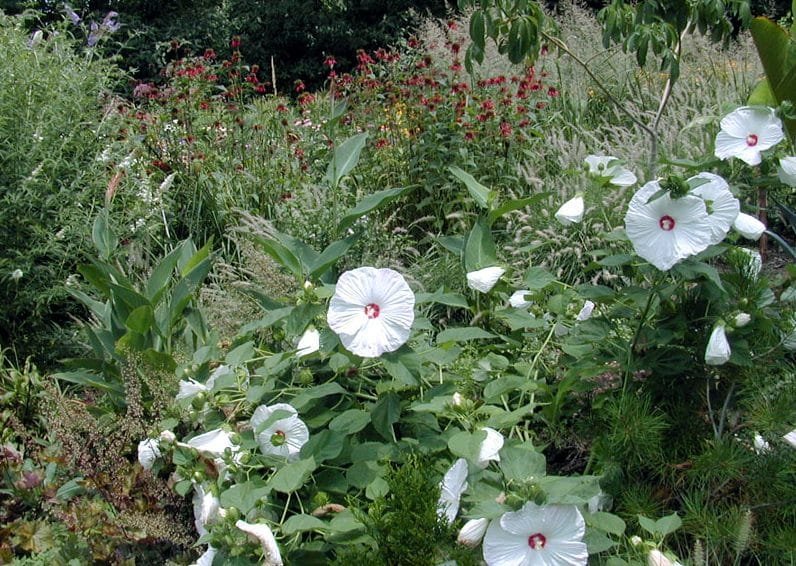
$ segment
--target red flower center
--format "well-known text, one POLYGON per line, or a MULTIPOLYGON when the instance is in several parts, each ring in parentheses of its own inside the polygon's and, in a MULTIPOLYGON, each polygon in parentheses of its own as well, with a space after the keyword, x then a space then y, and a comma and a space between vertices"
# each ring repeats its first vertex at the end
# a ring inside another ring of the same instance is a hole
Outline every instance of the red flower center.
POLYGON ((535 550, 540 550, 544 548, 546 543, 546 537, 541 533, 536 533, 529 536, 528 543, 529 547, 535 550))
POLYGON ((757 145, 758 143, 758 136, 755 134, 749 134, 746 139, 746 142, 749 147, 753 147, 757 145))
POLYGON ((380 313, 380 306, 374 303, 370 303, 364 307, 364 311, 367 318, 372 319, 377 318, 380 313))
POLYGON ((659 220, 659 225, 662 230, 666 231, 670 231, 674 229, 676 224, 675 219, 668 215, 663 215, 659 220))

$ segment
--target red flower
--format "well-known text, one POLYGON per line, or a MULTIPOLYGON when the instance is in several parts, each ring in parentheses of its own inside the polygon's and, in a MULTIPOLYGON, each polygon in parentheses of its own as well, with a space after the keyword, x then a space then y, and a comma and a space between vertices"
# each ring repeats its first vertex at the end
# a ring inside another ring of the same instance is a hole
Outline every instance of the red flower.
POLYGON ((504 121, 505 122, 501 122, 500 127, 501 136, 504 137, 509 137, 512 133, 512 127, 509 123, 504 121))
POLYGON ((336 60, 333 56, 329 55, 325 59, 323 64, 331 69, 337 64, 336 60))
POLYGON ((214 50, 212 49, 206 49, 204 53, 203 58, 207 60, 213 60, 216 58, 216 54, 214 50))
POLYGON ((234 35, 231 40, 230 44, 231 48, 236 49, 237 49, 241 46, 241 41, 240 36, 236 35, 234 35))
POLYGON ((294 88, 297 93, 304 91, 306 87, 302 80, 296 80, 294 84, 294 88))
POLYGON ((559 96, 559 92, 555 87, 551 86, 552 87, 549 87, 547 92, 548 96, 553 97, 557 97, 559 96))
POLYGON ((546 107, 546 103, 542 101, 540 101, 536 103, 536 108, 539 109, 543 109, 546 107))

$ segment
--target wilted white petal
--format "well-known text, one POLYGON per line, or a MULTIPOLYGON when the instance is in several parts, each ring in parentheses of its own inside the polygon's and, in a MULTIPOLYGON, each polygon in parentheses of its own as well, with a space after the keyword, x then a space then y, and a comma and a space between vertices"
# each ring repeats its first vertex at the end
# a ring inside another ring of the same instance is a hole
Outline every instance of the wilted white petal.
POLYGON ((731 354, 731 348, 726 336, 725 329, 723 324, 717 324, 714 328, 709 339, 705 353, 705 363, 709 365, 721 365, 729 361, 731 354))
POLYGON ((787 157, 783 157, 780 161, 780 165, 778 169, 778 176, 781 182, 792 187, 796 187, 796 156, 789 156, 787 157))
POLYGON ((264 556, 263 566, 283 566, 283 562, 281 556, 276 540, 270 528, 265 524, 260 523, 252 524, 239 520, 234 524, 237 528, 246 533, 261 544, 264 556))
POLYGON ((662 553, 658 549, 654 549, 649 552, 648 556, 647 561, 648 566, 674 566, 672 562, 662 553))
POLYGON ((510 305, 515 308, 526 308, 532 304, 532 301, 526 300, 525 296, 532 292, 529 290, 518 290, 513 293, 509 299, 510 305))
POLYGON ((582 196, 576 196, 562 205, 555 214, 555 218, 565 226, 575 223, 579 223, 582 219, 584 214, 585 206, 582 196))
POLYGON ((311 354, 319 350, 320 346, 320 333, 313 327, 309 327, 304 333, 298 342, 296 356, 299 357, 303 357, 311 354))
POLYGON ((182 380, 179 383, 179 390, 175 400, 188 400, 193 398, 199 393, 208 391, 208 388, 204 384, 200 383, 193 379, 189 379, 188 381, 182 380))
POLYGON ((457 543, 472 548, 478 546, 483 538, 489 524, 489 520, 485 518, 480 518, 478 519, 472 519, 466 522, 464 526, 460 530, 457 537, 457 543))
POLYGON ((589 155, 584 159, 588 166, 590 174, 602 178, 608 179, 608 183, 618 186, 629 186, 637 182, 637 177, 629 170, 621 166, 619 160, 612 156, 607 156, 589 155))
POLYGON ((492 266, 468 273, 466 275, 468 286, 473 289, 483 293, 488 293, 495 285, 500 278, 505 273, 505 269, 497 266, 492 266))
POLYGON ((218 550, 209 545, 207 549, 192 566, 212 566, 213 561, 218 550))
POLYGON ((783 436, 783 439, 794 448, 796 448, 796 428, 783 436))
POLYGON ((766 226, 759 220, 753 216, 740 212, 733 223, 733 228, 743 236, 749 239, 758 240, 766 230, 766 226))
POLYGON ((482 443, 479 452, 477 465, 482 468, 486 467, 490 461, 500 461, 499 453, 503 446, 504 442, 504 438, 502 434, 496 430, 485 426, 482 430, 486 433, 486 437, 482 443))
POLYGON ((220 515, 220 501, 213 493, 208 483, 195 485, 195 490, 193 498, 193 505, 196 529, 200 536, 202 536, 207 533, 206 526, 212 524, 220 515))
POLYGON ((579 312, 576 318, 577 321, 583 321, 588 320, 591 316, 595 307, 595 303, 589 300, 586 300, 583 306, 579 312))
POLYGON ((227 448, 235 452, 235 446, 232 442, 230 432, 220 429, 215 429, 194 437, 187 441, 187 445, 214 456, 223 456, 227 448))
POLYGON ((371 267, 361 267, 342 274, 337 283, 335 293, 331 300, 327 316, 327 321, 330 327, 339 337, 344 347, 355 354, 364 357, 379 357, 382 353, 396 351, 408 340, 414 317, 415 297, 405 279, 396 271, 389 269, 378 269, 371 267))
POLYGON ((755 452, 759 455, 770 452, 771 450, 770 444, 758 433, 755 433, 753 441, 753 445, 755 452))
POLYGON ((151 470, 155 462, 161 455, 157 439, 148 438, 138 443, 138 460, 141 466, 146 470, 151 470))
POLYGON ((467 461, 463 458, 459 458, 445 474, 440 484, 440 495, 437 506, 438 513, 446 518, 449 524, 453 523, 458 513, 461 495, 467 488, 467 482, 468 470, 467 461))

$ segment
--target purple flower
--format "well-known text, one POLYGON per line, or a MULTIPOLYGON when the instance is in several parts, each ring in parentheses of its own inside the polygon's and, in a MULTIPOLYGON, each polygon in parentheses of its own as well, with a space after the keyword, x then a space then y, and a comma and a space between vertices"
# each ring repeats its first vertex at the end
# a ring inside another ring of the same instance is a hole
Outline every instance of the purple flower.
POLYGON ((81 20, 80 16, 73 10, 69 4, 63 3, 63 8, 67 16, 71 21, 74 25, 78 25, 81 20))

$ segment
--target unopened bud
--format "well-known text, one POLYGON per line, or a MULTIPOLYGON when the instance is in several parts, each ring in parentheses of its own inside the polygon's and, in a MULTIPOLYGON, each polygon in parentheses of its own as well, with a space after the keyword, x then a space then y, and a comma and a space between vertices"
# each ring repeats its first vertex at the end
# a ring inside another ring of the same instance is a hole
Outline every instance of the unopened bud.
POLYGON ((161 441, 168 443, 172 443, 176 441, 176 437, 174 433, 169 430, 165 430, 160 433, 159 437, 161 441))
POLYGON ((481 518, 479 519, 473 519, 468 521, 459 532, 457 538, 457 542, 462 545, 472 548, 478 546, 483 538, 489 524, 489 520, 485 518, 481 518))
POLYGON ((735 316, 734 321, 734 326, 737 328, 741 328, 747 325, 751 320, 751 315, 745 312, 741 312, 735 316))

